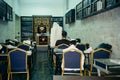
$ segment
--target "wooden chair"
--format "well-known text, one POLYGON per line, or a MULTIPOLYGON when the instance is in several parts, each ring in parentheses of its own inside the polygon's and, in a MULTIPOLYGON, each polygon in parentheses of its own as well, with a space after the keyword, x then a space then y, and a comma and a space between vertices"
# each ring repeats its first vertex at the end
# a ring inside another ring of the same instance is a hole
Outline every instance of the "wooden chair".
POLYGON ((22 49, 26 51, 27 51, 28 55, 29 54, 31 55, 27 57, 29 57, 28 60, 28 64, 31 64, 29 66, 30 72, 31 74, 31 69, 34 65, 33 64, 33 57, 34 53, 33 53, 31 49, 30 51, 30 45, 26 43, 20 43, 18 46, 18 48, 22 49))
POLYGON ((93 68, 93 60, 96 59, 106 59, 110 58, 111 54, 111 51, 107 50, 103 48, 98 48, 98 49, 93 51, 91 54, 91 60, 90 64, 89 64, 85 66, 85 71, 87 71, 89 76, 91 76, 91 74, 97 74, 97 70, 94 66, 93 68))
POLYGON ((30 50, 30 46, 31 45, 27 44, 23 43, 25 44, 21 43, 19 45, 18 43, 18 48, 28 51, 30 50))
POLYGON ((78 50, 77 48, 73 49, 68 49, 67 47, 67 50, 63 51, 62 57, 63 55, 62 64, 62 75, 67 74, 77 74, 81 76, 83 75, 82 71, 83 69, 84 61, 84 57, 82 56, 84 56, 82 52, 83 51, 78 50))
POLYGON ((77 48, 82 51, 86 50, 86 45, 84 44, 79 43, 81 44, 76 44, 76 48, 77 48))
POLYGON ((21 49, 17 48, 13 50, 11 50, 8 54, 8 80, 11 78, 11 80, 12 80, 12 74, 17 74, 26 73, 27 75, 27 80, 29 80, 29 75, 28 62, 27 64, 28 57, 26 51, 25 51, 21 49))
MULTIPOLYGON (((62 52, 58 53, 55 53, 54 58, 54 62, 55 66, 54 64, 56 71, 55 69, 55 74, 61 74, 62 68, 61 70, 62 57, 62 52)), ((65 44, 61 44, 55 47, 58 49, 65 49, 69 47, 69 45, 65 44)))

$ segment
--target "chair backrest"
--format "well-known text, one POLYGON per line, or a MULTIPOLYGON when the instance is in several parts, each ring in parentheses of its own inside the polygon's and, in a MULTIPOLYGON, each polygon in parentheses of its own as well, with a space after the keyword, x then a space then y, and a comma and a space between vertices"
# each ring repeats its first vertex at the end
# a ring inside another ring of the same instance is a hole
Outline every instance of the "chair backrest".
POLYGON ((105 58, 103 59, 107 58, 110 58, 111 54, 111 51, 107 50, 103 48, 99 48, 93 52, 92 53, 93 59, 98 59, 105 58))
POLYGON ((30 50, 30 45, 21 43, 18 45, 18 48, 22 49, 27 51, 30 50))
POLYGON ((62 63, 63 67, 62 68, 64 73, 65 68, 72 69, 77 69, 78 70, 79 68, 80 72, 80 75, 82 75, 83 65, 84 61, 82 60, 84 60, 82 55, 83 55, 82 51, 74 49, 72 50, 70 50, 63 52, 62 56, 63 54, 63 58, 62 63))
MULTIPOLYGON (((107 59, 111 57, 111 51, 107 50, 103 48, 99 48, 95 50, 91 53, 91 63, 90 67, 91 65, 90 70, 91 72, 93 68, 92 69, 93 65, 94 61, 93 63, 94 59, 107 59)), ((99 65, 101 65, 100 63, 99 65)))
POLYGON ((26 71, 27 67, 27 55, 26 51, 25 51, 21 49, 17 48, 13 50, 11 50, 8 54, 8 68, 10 72, 21 72, 26 71))
POLYGON ((77 52, 73 51, 69 51, 69 52, 64 53, 64 64, 65 62, 64 67, 67 68, 80 68, 80 63, 81 59, 80 61, 81 55, 81 54, 77 52), (72 63, 72 64, 71 65, 71 63, 72 63))
POLYGON ((76 44, 76 48, 77 48, 82 51, 86 50, 86 45, 84 44, 76 44))
POLYGON ((64 49, 69 47, 69 45, 65 44, 61 44, 56 47, 59 49, 64 49))

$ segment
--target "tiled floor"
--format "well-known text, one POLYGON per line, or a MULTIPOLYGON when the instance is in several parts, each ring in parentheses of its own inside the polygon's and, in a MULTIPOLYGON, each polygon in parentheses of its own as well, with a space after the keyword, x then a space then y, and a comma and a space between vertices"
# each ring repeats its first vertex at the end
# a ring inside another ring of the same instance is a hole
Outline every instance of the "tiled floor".
POLYGON ((34 67, 34 69, 32 73, 32 80, 53 80, 53 74, 52 69, 48 60, 47 51, 39 51, 38 49, 37 54, 37 58, 36 56, 37 60, 36 58, 36 63, 34 67))

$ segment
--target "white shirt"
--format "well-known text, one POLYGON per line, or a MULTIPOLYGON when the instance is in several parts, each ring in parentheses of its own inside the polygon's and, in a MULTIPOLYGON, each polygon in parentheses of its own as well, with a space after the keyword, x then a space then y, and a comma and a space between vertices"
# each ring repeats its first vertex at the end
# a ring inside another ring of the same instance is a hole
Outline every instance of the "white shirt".
POLYGON ((91 53, 93 51, 92 47, 87 48, 89 49, 84 50, 84 53, 91 53))

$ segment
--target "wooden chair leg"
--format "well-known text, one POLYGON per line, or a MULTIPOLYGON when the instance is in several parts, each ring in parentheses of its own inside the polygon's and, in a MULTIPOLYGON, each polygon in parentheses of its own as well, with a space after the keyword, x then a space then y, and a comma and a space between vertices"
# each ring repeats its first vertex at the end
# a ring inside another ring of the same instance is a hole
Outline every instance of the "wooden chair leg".
POLYGON ((84 69, 84 76, 86 76, 86 69, 84 69))
POLYGON ((8 80, 10 79, 10 73, 8 73, 8 80))
POLYGON ((29 80, 29 71, 27 74, 27 80, 29 80))
POLYGON ((89 76, 91 76, 91 72, 89 70, 88 74, 89 72, 89 76))
POLYGON ((64 71, 62 69, 62 76, 64 76, 64 71))
POLYGON ((12 72, 10 75, 11 80, 13 80, 12 77, 12 72))

